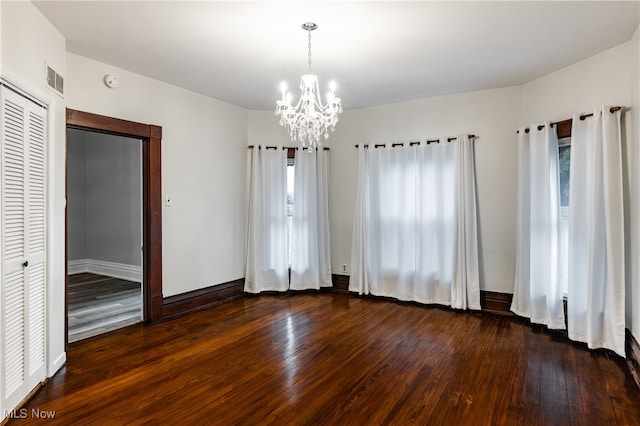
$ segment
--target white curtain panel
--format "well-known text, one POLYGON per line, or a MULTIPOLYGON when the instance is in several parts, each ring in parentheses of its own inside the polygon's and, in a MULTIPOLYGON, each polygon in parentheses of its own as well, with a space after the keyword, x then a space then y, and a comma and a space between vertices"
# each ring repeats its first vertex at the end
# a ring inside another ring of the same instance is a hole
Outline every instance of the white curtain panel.
POLYGON ((294 290, 313 289, 331 286, 331 272, 329 238, 329 223, 327 177, 327 150, 319 149, 311 152, 300 150, 296 151, 294 186, 294 207, 292 233, 292 259, 290 283, 290 288, 294 290))
POLYGON ((546 122, 540 131, 537 125, 530 126, 530 133, 526 133, 524 128, 519 129, 518 146, 518 193, 516 270, 514 292, 511 310, 518 315, 529 318, 534 323, 543 324, 552 329, 565 329, 561 272, 559 187, 558 143, 556 131, 546 122))
POLYGON ((568 334, 571 339, 587 343, 590 348, 607 348, 625 357, 625 296, 624 231, 620 111, 611 114, 608 107, 593 111, 593 116, 581 120, 579 115, 573 116, 569 204, 569 257, 568 280, 568 334))
POLYGON ((286 227, 286 178, 287 152, 281 147, 274 149, 260 148, 256 146, 253 150, 251 160, 251 175, 249 217, 247 261, 245 279, 245 291, 251 293, 258 293, 264 291, 286 291, 288 287, 288 277, 286 227))
POLYGON ((472 149, 470 141, 466 139, 466 146, 461 137, 453 143, 443 139, 438 143, 409 147, 359 149, 359 172, 352 251, 350 289, 359 293, 391 297, 403 300, 448 305, 458 308, 480 308, 479 301, 475 191, 472 153, 460 154, 460 149, 472 149), (465 166, 471 169, 461 171, 465 166))
POLYGON ((366 195, 368 192, 368 173, 369 156, 370 150, 366 148, 363 144, 359 144, 358 148, 358 174, 356 196, 354 210, 354 220, 352 240, 351 263, 351 273, 349 279, 349 290, 363 294, 370 294, 369 283, 369 279, 366 266, 369 264, 369 251, 370 243, 368 234, 366 224, 370 222, 369 215, 368 197, 366 195))
POLYGON ((452 292, 452 307, 461 309, 468 308, 480 310, 479 271, 478 248, 475 176, 474 172, 475 168, 473 141, 469 139, 468 135, 458 135, 457 165, 456 194, 456 211, 455 215, 457 220, 456 235, 456 248, 455 252, 456 262, 453 279, 452 292))

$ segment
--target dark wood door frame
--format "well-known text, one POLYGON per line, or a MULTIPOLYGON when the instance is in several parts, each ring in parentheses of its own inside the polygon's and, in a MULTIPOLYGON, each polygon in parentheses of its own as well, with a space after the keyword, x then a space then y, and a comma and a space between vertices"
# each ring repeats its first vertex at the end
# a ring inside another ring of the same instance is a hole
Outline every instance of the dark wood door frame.
MULTIPOLYGON (((143 251, 142 255, 143 289, 143 322, 148 323, 159 322, 162 318, 163 297, 162 292, 162 204, 161 181, 161 151, 162 127, 154 125, 145 124, 89 113, 66 108, 66 128, 71 128, 137 138, 142 140, 142 151, 143 225, 143 251)), ((67 246, 65 237, 65 273, 67 261, 67 246)), ((65 208, 65 235, 67 217, 65 208)), ((67 286, 65 277, 65 292, 67 286)))

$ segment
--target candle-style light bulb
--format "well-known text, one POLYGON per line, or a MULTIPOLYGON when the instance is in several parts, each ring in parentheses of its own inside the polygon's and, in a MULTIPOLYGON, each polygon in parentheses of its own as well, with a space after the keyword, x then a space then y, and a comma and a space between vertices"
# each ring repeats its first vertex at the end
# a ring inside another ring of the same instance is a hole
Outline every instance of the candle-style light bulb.
POLYGON ((286 92, 287 86, 285 81, 281 82, 280 87, 282 95, 282 100, 284 101, 286 98, 286 92))

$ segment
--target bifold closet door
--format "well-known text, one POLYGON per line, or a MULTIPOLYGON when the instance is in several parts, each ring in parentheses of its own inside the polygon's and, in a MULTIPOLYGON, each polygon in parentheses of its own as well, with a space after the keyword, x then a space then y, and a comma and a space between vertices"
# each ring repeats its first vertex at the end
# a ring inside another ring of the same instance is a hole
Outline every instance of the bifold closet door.
POLYGON ((46 196, 45 173, 46 155, 45 150, 46 132, 46 110, 39 105, 0 85, 2 150, 1 195, 2 200, 1 223, 1 270, 2 282, 0 301, 2 350, 0 356, 2 395, 4 410, 13 410, 46 376, 45 336, 46 322, 45 301, 46 279, 45 262, 46 232, 45 208, 46 196))

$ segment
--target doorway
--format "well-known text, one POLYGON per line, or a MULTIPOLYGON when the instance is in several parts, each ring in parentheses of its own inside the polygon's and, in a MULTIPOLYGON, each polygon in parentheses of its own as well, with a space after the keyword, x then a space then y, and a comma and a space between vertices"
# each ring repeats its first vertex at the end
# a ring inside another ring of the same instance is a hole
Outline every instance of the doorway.
POLYGON ((142 144, 140 139, 71 128, 67 130, 67 225, 68 285, 67 290, 68 312, 68 341, 73 342, 98 335, 142 321, 142 144))
MULTIPOLYGON (((162 127, 134 122, 75 110, 67 109, 66 114, 67 129, 91 131, 105 134, 135 138, 141 141, 142 177, 142 251, 141 255, 142 295, 142 320, 146 323, 159 322, 162 318, 162 307, 163 303, 162 288, 162 227, 161 218, 162 206, 161 183, 161 151, 162 127)), ((65 257, 68 277, 69 259, 69 242, 67 238, 65 257)), ((66 209, 66 229, 68 234, 69 211, 66 209)), ((67 181, 67 196, 70 189, 67 181)), ((69 323, 67 317, 67 337, 69 323)), ((68 313, 69 300, 66 300, 68 313)), ((67 293, 69 283, 67 279, 67 293)))

